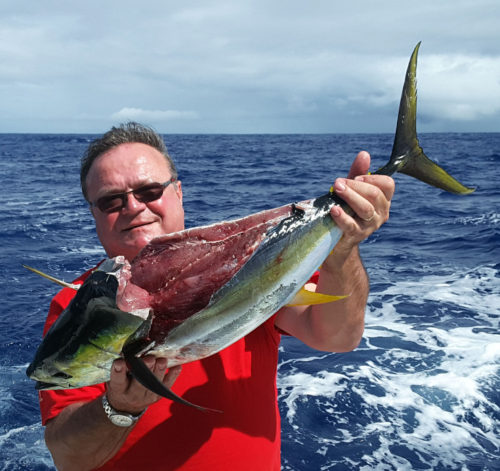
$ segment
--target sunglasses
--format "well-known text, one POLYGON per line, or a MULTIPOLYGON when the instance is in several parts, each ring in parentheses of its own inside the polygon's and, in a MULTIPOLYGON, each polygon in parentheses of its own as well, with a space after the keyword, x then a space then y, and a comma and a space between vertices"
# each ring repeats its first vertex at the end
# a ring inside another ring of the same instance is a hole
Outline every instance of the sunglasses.
POLYGON ((91 206, 96 207, 103 213, 109 213, 118 212, 126 206, 127 202, 127 195, 132 193, 137 201, 144 203, 155 201, 162 197, 164 191, 170 184, 175 182, 176 178, 172 177, 170 180, 164 183, 151 183, 130 191, 102 196, 95 201, 90 203, 91 206))

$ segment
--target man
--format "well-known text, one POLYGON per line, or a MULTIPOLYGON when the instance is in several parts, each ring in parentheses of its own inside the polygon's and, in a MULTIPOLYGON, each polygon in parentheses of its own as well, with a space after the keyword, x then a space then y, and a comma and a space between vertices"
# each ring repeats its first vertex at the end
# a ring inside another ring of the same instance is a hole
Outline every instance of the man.
MULTIPOLYGON (((350 297, 338 302, 315 306, 284 307, 266 323, 244 338, 212 357, 185 365, 168 370, 166 359, 145 358, 146 363, 156 376, 185 399, 223 412, 204 412, 160 398, 136 382, 128 373, 124 360, 115 360, 109 383, 73 390, 40 392, 40 399, 46 442, 57 467, 62 470, 116 469, 181 470, 280 470, 280 426, 277 405, 276 374, 280 331, 295 336, 311 347, 327 351, 348 351, 358 346, 363 332, 365 307, 369 288, 368 279, 359 256, 358 245, 388 219, 390 203, 394 190, 394 180, 385 176, 366 175, 370 164, 370 156, 362 151, 354 161, 347 179, 341 178, 335 182, 335 190, 351 207, 357 215, 353 218, 337 207, 332 209, 331 216, 344 234, 335 249, 322 265, 317 282, 318 291, 332 294, 351 293, 350 297), (118 425, 109 418, 115 412, 125 421, 118 425)), ((95 220, 97 234, 108 256, 124 255, 130 261, 153 237, 184 229, 182 186, 162 139, 150 129, 134 122, 113 129, 91 144, 82 162, 81 177, 82 190, 95 220)), ((46 330, 69 302, 74 293, 66 288, 54 298, 46 325, 46 330)))

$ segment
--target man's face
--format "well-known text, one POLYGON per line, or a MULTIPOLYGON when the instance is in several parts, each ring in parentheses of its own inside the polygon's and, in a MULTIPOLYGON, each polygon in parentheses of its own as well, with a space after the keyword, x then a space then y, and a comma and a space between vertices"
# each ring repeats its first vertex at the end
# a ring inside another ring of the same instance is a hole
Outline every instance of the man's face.
MULTIPOLYGON (((119 212, 105 213, 95 206, 90 207, 95 220, 97 234, 108 256, 112 257, 122 255, 129 260, 133 259, 143 247, 155 237, 184 229, 184 213, 182 205, 182 195, 181 182, 177 181, 166 188, 161 199, 147 203, 140 203, 131 192, 126 197, 126 204, 119 212)), ((148 183, 165 183, 172 177, 168 164, 164 156, 154 148, 140 143, 129 143, 121 145, 98 157, 93 163, 86 178, 88 199, 92 203, 102 196, 134 190, 148 183)))

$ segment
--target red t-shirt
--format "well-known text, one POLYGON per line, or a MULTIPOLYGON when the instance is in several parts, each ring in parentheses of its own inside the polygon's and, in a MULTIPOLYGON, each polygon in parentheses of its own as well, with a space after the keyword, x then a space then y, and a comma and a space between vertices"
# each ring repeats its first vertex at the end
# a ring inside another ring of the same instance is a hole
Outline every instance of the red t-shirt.
MULTIPOLYGON (((172 388, 175 393, 193 403, 223 412, 204 412, 163 398, 150 406, 132 430, 119 452, 99 470, 163 470, 190 470, 275 471, 280 470, 280 420, 277 402, 276 378, 280 335, 274 326, 274 316, 244 338, 211 357, 183 365, 182 372, 172 388)), ((100 384, 76 389, 45 391, 39 391, 42 421, 44 425, 70 403, 93 400, 103 394, 106 385, 100 384)), ((56 295, 51 304, 44 334, 73 297, 76 292, 66 287, 56 295)), ((74 282, 83 282, 90 272, 88 272, 74 282)))

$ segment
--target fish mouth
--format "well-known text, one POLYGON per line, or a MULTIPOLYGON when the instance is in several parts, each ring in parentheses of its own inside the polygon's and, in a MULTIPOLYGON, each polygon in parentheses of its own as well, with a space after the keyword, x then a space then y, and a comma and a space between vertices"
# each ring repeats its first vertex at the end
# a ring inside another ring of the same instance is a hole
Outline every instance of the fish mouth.
POLYGON ((36 381, 35 385, 35 389, 39 391, 55 389, 62 389, 66 386, 59 384, 61 383, 53 383, 42 381, 36 381))

